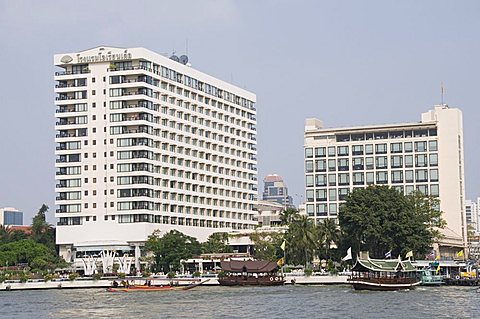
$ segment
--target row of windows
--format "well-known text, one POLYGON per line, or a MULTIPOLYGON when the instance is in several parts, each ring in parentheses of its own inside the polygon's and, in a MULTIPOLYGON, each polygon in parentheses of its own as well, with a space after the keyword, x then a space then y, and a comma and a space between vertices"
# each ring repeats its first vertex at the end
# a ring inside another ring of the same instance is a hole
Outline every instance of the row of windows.
POLYGON ((337 142, 361 141, 368 140, 394 139, 403 138, 409 138, 416 137, 414 138, 432 136, 437 136, 437 128, 431 128, 429 129, 414 129, 387 131, 372 132, 364 133, 341 134, 336 134, 335 137, 337 142))
POLYGON ((393 168, 428 167, 438 167, 438 153, 431 153, 433 154, 401 155, 394 155, 390 156, 390 164, 387 156, 365 157, 356 157, 351 159, 351 168, 350 165, 350 159, 346 158, 334 159, 305 160, 305 173, 335 171, 364 170, 393 168))
MULTIPOLYGON (((310 202, 342 201, 345 200, 349 192, 349 188, 323 188, 314 190, 310 189, 307 189, 306 194, 306 199, 307 203, 310 202)), ((408 188, 408 193, 412 192, 415 188, 425 194, 435 196, 439 195, 439 184, 432 184, 430 185, 408 185, 404 187, 408 188), (430 189, 430 192, 427 190, 430 189)), ((403 192, 403 185, 399 187, 403 192)))
POLYGON ((390 153, 403 153, 401 152, 409 153, 414 151, 417 152, 427 152, 427 147, 429 152, 438 151, 438 143, 435 139, 430 141, 401 142, 386 144, 388 143, 375 144, 357 145, 347 146, 349 145, 341 146, 318 147, 312 148, 305 148, 305 158, 322 157, 329 157, 342 156, 357 155, 386 154, 388 153, 388 145, 390 145, 390 153))
MULTIPOLYGON (((312 204, 313 201, 322 202, 326 202, 328 193, 328 201, 344 201, 347 197, 350 190, 349 188, 341 188, 337 189, 328 189, 318 191, 315 198, 311 197, 307 198, 306 212, 308 216, 313 217, 313 216, 322 217, 331 216, 336 217, 338 213, 338 203, 324 203, 312 204)), ((431 185, 418 185, 414 186, 410 185, 400 186, 394 186, 394 188, 403 193, 409 194, 415 190, 422 192, 424 195, 439 196, 439 184, 433 184, 431 185)), ((307 196, 311 196, 308 193, 307 196)))
MULTIPOLYGON (((327 174, 306 175, 306 187, 318 187, 330 185, 330 186, 341 185, 347 185, 354 184, 352 185, 388 184, 389 182, 388 178, 389 172, 387 171, 379 171, 375 172, 367 172, 365 173, 361 172, 349 173, 327 174)), ((390 182, 394 183, 434 182, 438 182, 438 169, 419 169, 415 170, 406 170, 390 171, 390 182)))
MULTIPOLYGON (((243 229, 253 229, 255 225, 233 222, 219 221, 191 218, 167 216, 146 214, 128 214, 126 215, 118 215, 118 223, 137 223, 141 222, 163 224, 180 225, 198 227, 220 228, 243 229)), ((84 217, 60 217, 57 225, 61 226, 82 225, 84 221, 89 223, 90 219, 89 215, 84 217)), ((97 221, 96 216, 92 216, 92 221, 97 221)), ((110 215, 114 221, 116 215, 110 215)), ((108 215, 105 215, 105 220, 108 220, 108 215)))

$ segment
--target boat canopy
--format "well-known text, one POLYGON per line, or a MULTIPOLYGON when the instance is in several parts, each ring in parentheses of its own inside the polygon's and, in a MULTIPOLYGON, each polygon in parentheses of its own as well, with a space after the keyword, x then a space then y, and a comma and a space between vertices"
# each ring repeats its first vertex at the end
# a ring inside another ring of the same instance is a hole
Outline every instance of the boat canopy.
POLYGON ((258 260, 254 261, 250 260, 243 261, 237 260, 232 260, 228 261, 221 261, 221 267, 223 271, 228 272, 236 272, 259 273, 263 273, 274 272, 278 266, 276 262, 258 260))
POLYGON ((412 264, 410 260, 390 259, 363 259, 357 258, 356 262, 352 269, 353 271, 364 272, 368 271, 383 272, 415 272, 416 268, 412 264))

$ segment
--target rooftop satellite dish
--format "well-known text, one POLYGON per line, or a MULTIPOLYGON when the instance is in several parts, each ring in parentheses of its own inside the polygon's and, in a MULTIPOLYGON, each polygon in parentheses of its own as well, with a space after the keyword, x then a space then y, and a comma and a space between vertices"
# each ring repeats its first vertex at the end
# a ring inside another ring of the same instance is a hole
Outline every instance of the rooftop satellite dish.
POLYGON ((178 56, 174 55, 173 55, 169 58, 172 60, 176 62, 179 62, 179 60, 178 56))
POLYGON ((178 59, 180 59, 180 63, 184 64, 185 66, 188 62, 188 57, 187 55, 183 55, 178 59))

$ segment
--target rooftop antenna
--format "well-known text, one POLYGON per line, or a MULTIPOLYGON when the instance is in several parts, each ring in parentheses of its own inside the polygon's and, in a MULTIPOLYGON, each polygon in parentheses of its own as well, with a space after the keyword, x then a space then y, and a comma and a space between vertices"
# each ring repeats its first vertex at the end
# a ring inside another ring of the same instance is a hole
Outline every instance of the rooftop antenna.
POLYGON ((444 95, 446 91, 444 86, 442 81, 441 84, 441 104, 443 107, 444 103, 444 95))

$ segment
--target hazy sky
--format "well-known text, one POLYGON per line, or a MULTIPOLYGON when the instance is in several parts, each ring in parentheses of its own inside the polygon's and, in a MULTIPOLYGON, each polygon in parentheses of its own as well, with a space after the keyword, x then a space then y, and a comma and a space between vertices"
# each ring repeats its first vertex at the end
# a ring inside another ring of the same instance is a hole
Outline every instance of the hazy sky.
POLYGON ((194 68, 257 93, 258 147, 259 181, 269 172, 283 175, 296 204, 303 200, 304 186, 303 161, 303 140, 304 122, 307 117, 318 117, 329 127, 420 121, 421 114, 440 102, 440 86, 443 81, 446 88, 445 103, 463 110, 464 122, 466 195, 470 199, 480 195, 480 171, 477 166, 480 151, 477 129, 479 119, 478 100, 480 68, 480 1, 259 1, 208 1, 36 1, 0 0, 0 111, 0 207, 13 206, 25 212, 24 223, 28 224, 43 202, 50 206, 49 221, 54 224, 55 171, 53 54, 78 51, 102 45, 125 47, 144 47, 156 52, 184 54, 188 43, 188 55, 194 68))

